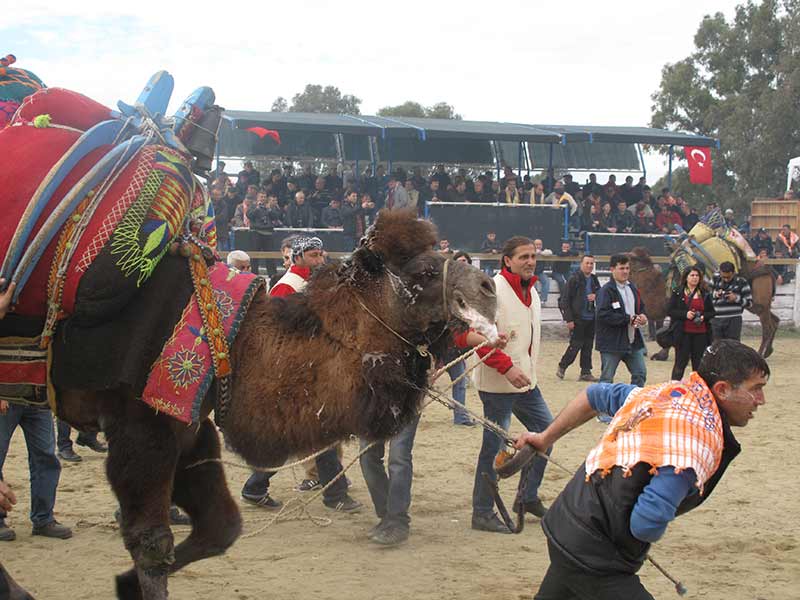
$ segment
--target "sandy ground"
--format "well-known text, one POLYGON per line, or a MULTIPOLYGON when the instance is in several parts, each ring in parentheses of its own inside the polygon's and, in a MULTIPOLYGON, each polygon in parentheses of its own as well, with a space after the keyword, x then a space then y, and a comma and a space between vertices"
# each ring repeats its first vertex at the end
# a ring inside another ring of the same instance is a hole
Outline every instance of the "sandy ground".
MULTIPOLYGON (((548 565, 545 540, 538 523, 531 521, 519 537, 471 531, 470 526, 472 481, 481 434, 478 428, 453 427, 450 412, 436 403, 424 413, 416 441, 411 538, 405 545, 386 550, 368 542, 366 534, 376 521, 358 465, 347 473, 353 482, 352 494, 366 505, 359 515, 332 515, 317 500, 311 512, 333 517, 332 525, 323 528, 306 521, 280 523, 251 538, 240 540, 225 556, 193 564, 169 580, 172 599, 404 599, 497 598, 531 600, 548 565)), ((768 403, 746 429, 737 430, 743 450, 708 503, 672 524, 665 538, 653 548, 652 555, 687 585, 690 598, 738 600, 800 598, 800 535, 798 470, 800 406, 796 401, 800 370, 796 371, 800 340, 796 336, 777 339, 775 355, 770 361, 774 376, 767 389, 768 403)), ((17 542, 0 544, 0 557, 10 571, 40 600, 113 598, 113 575, 128 568, 130 562, 113 521, 114 500, 105 479, 103 457, 83 448, 84 462, 63 467, 56 509, 58 519, 75 528, 75 537, 67 542, 31 537, 28 519, 27 462, 22 434, 16 434, 3 474, 16 487, 20 504, 9 520, 18 533, 17 542)), ((560 410, 580 389, 577 364, 568 371, 566 381, 556 380, 554 373, 564 342, 546 341, 539 374, 540 387, 553 412, 560 410)), ((601 425, 593 421, 564 439, 555 449, 554 459, 576 468, 601 433, 601 425)), ((640 572, 643 581, 656 598, 676 598, 671 584, 647 564, 640 572)), ((540 492, 545 502, 551 502, 564 486, 568 476, 550 466, 540 492)), ((274 478, 273 496, 285 501, 299 495, 291 490, 300 472, 285 472, 274 478)), ((246 533, 257 530, 269 514, 260 509, 242 505, 246 533)), ((648 363, 649 381, 667 379, 671 363, 648 363)), ((228 467, 228 480, 237 494, 248 473, 228 467)), ((475 391, 470 387, 467 406, 475 410, 481 407, 475 391)), ((511 502, 516 482, 504 482, 504 496, 511 502)), ((346 448, 346 462, 358 452, 353 442, 346 448)))

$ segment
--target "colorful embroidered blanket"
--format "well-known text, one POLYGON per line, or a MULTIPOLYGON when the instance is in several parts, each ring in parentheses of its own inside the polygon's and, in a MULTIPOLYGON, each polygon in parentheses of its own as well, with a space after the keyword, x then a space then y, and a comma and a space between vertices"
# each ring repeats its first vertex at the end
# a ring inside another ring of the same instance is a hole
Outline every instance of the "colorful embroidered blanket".
POLYGON ((693 469, 697 477, 697 486, 702 494, 704 485, 717 469, 720 463, 723 446, 722 421, 712 393, 703 380, 694 372, 682 382, 671 382, 634 390, 609 424, 600 442, 589 454, 585 462, 587 479, 599 469, 604 475, 615 466, 623 467, 627 475, 636 464, 644 462, 654 469, 664 466, 673 466, 677 472, 689 468, 693 469))
MULTIPOLYGON (((214 377, 210 350, 197 301, 197 296, 193 294, 174 329, 172 334, 165 344, 159 357, 153 365, 142 396, 143 401, 159 411, 164 412, 185 423, 191 423, 199 420, 200 407, 214 377)), ((223 321, 223 326, 228 345, 232 344, 252 299, 257 291, 263 293, 264 281, 254 275, 239 273, 218 261, 208 270, 208 277, 214 292, 214 297, 223 321)))

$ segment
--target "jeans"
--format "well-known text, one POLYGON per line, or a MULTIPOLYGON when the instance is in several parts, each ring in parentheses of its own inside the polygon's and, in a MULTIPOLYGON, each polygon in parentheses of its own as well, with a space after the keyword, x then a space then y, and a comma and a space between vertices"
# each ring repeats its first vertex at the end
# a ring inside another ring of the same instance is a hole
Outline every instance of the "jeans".
MULTIPOLYGON (((465 377, 452 387, 452 397, 457 403, 463 406, 465 406, 467 382, 465 377)), ((450 367, 447 372, 452 382, 462 375, 466 370, 465 361, 461 361, 450 367)), ((463 424, 471 421, 466 411, 455 408, 453 418, 455 424, 463 424)))
MULTIPOLYGON (((551 413, 538 387, 530 390, 516 393, 496 393, 479 391, 479 395, 484 407, 484 416, 506 430, 510 427, 512 412, 529 431, 542 432, 553 420, 551 413)), ((473 513, 485 515, 493 511, 494 501, 489 488, 481 474, 485 472, 495 482, 494 460, 502 445, 500 438, 494 433, 484 428, 482 443, 478 459, 473 491, 473 513)), ((537 455, 532 462, 522 499, 523 503, 534 501, 538 496, 538 489, 543 477, 547 460, 537 455)))
POLYGON ((580 352, 580 361, 581 375, 586 375, 591 374, 592 368, 592 353, 595 330, 595 320, 590 320, 579 319, 574 321, 574 327, 570 334, 570 340, 567 348, 559 363, 559 367, 564 370, 571 366, 580 352))
MULTIPOLYGON (((337 445, 318 456, 315 460, 321 483, 324 488, 343 468, 337 454, 337 445)), ((262 496, 268 492, 270 481, 275 472, 253 472, 246 482, 242 489, 242 494, 257 496, 262 496)), ((346 479, 343 475, 328 489, 323 494, 323 499, 326 504, 336 504, 346 496, 348 487, 346 479)))
POLYGON ((558 550, 548 541, 548 549, 551 563, 533 600, 654 600, 641 583, 638 576, 634 574, 609 573, 601 575, 595 575, 580 569, 558 550))
POLYGON ((730 339, 740 341, 742 328, 742 319, 741 315, 736 317, 726 318, 715 318, 711 320, 711 324, 714 340, 723 339, 730 339))
POLYGON ((566 278, 569 274, 558 273, 554 271, 552 274, 554 281, 558 284, 559 292, 563 294, 566 290, 566 278))
POLYGON ((543 271, 541 274, 537 275, 538 279, 535 285, 536 288, 539 293, 542 304, 546 303, 549 294, 550 286, 550 282, 548 277, 543 271))
POLYGON ((690 333, 684 332, 678 344, 675 348, 675 360, 671 378, 676 381, 682 379, 687 365, 691 359, 692 370, 696 371, 699 367, 700 362, 707 346, 709 339, 707 333, 690 333))
MULTIPOLYGON (((72 442, 70 438, 71 430, 70 425, 60 419, 57 419, 57 448, 60 453, 68 450, 72 450, 73 446, 72 442)), ((77 441, 84 444, 90 444, 97 441, 97 433, 90 433, 78 432, 77 441)))
MULTIPOLYGON (((360 466, 378 517, 382 522, 389 522, 407 527, 411 521, 408 512, 411 501, 411 492, 413 468, 412 459, 412 449, 419 421, 418 415, 394 437, 389 442, 388 471, 384 468, 385 442, 378 443, 360 457, 360 466)), ((362 451, 370 443, 362 439, 360 443, 362 451)))
MULTIPOLYGON (((28 452, 28 459, 30 474, 31 502, 30 518, 35 528, 46 525, 54 520, 53 511, 56 498, 56 491, 60 476, 61 466, 55 454, 55 439, 52 412, 46 409, 10 404, 7 413, 0 416, 0 480, 3 480, 2 470, 13 434, 18 426, 22 428, 28 452)), ((6 513, 0 509, 0 522, 6 517, 6 513)))
POLYGON ((645 353, 646 349, 643 347, 627 353, 605 352, 601 352, 601 368, 600 383, 612 383, 619 363, 624 362, 628 369, 631 375, 631 384, 641 387, 645 386, 646 378, 646 368, 645 353))

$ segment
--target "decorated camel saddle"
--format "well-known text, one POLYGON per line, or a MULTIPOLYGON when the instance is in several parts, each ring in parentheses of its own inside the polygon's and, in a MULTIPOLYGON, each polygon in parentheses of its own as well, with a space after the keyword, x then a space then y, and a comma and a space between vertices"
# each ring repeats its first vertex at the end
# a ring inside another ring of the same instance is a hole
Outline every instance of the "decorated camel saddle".
POLYGON ((698 264, 704 269, 706 278, 710 279, 717 270, 722 262, 732 262, 737 273, 746 270, 747 263, 753 263, 757 258, 746 239, 734 228, 727 226, 718 208, 706 214, 689 232, 683 232, 676 241, 671 242, 673 249, 670 262, 677 274, 670 279, 673 286, 679 285, 680 277, 676 275, 684 273, 687 268, 698 264))
POLYGON ((54 403, 54 391, 62 381, 99 387, 129 383, 145 402, 185 422, 191 422, 198 396, 206 392, 214 375, 223 380, 230 372, 228 347, 254 290, 263 283, 252 275, 239 275, 217 260, 213 207, 202 182, 195 177, 210 170, 222 109, 214 104, 214 90, 202 86, 186 99, 174 117, 164 117, 173 87, 173 78, 163 70, 153 75, 134 104, 119 103, 116 111, 73 91, 40 86, 22 99, 6 126, 0 130, 0 152, 9 166, 0 172, 0 204, 4 217, 0 224, 0 278, 15 283, 12 312, 0 321, 0 397, 26 403, 54 403), (178 256, 189 283, 186 294, 162 281, 167 298, 152 297, 151 283, 165 259, 178 256), (120 322, 131 330, 124 332, 131 348, 115 347, 120 322), (144 312, 128 322, 126 316, 132 309, 144 312), (142 309, 142 303, 150 305, 151 317, 142 309), (102 361, 116 356, 116 364, 102 361))

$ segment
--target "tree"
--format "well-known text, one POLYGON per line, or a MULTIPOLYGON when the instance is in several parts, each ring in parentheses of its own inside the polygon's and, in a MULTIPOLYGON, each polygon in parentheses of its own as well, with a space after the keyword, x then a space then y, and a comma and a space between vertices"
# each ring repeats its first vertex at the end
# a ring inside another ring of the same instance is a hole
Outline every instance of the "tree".
POLYGON ((362 100, 352 95, 342 95, 341 91, 335 86, 324 86, 313 84, 307 84, 303 92, 293 96, 291 105, 287 110, 294 112, 330 113, 351 114, 360 114, 359 106, 362 100))
POLYGON ((755 196, 778 196, 782 194, 788 158, 800 155, 800 0, 766 0, 758 4, 750 0, 736 8, 733 20, 729 23, 721 13, 704 17, 695 36, 695 52, 683 60, 663 67, 660 88, 652 97, 654 102, 651 123, 653 127, 683 130, 719 138, 721 148, 712 152, 714 167, 713 197, 725 206, 746 207, 755 196))
POLYGON ((379 109, 377 113, 380 116, 393 117, 408 117, 429 118, 452 119, 460 120, 462 116, 456 113, 454 107, 444 102, 437 103, 430 107, 426 107, 419 103, 414 101, 407 101, 402 104, 395 106, 389 106, 379 109))
POLYGON ((284 97, 280 96, 273 102, 271 110, 274 112, 287 112, 289 108, 287 100, 284 97))

